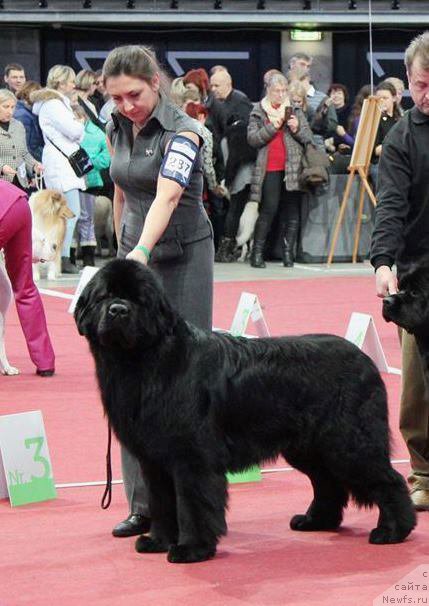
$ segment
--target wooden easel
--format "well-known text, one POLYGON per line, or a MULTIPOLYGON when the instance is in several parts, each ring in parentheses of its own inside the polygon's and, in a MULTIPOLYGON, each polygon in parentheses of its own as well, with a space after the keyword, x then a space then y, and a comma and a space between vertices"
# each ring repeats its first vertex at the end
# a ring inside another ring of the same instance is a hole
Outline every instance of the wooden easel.
POLYGON ((352 259, 353 264, 357 260, 365 192, 366 192, 375 208, 376 204, 376 199, 374 194, 368 181, 368 172, 381 116, 381 112, 378 105, 378 99, 374 96, 370 96, 364 101, 352 155, 348 169, 350 173, 348 177, 335 228, 327 262, 328 267, 332 261, 340 230, 343 221, 346 208, 355 175, 360 176, 360 184, 358 212, 355 231, 352 259))

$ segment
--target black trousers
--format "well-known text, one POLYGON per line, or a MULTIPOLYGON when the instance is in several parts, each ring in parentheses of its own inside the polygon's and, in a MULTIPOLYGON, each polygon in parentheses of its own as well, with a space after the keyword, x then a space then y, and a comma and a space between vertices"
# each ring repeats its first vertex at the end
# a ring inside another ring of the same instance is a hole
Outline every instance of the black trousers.
POLYGON ((285 175, 284 171, 275 171, 271 172, 267 172, 264 179, 262 191, 262 198, 259 213, 259 217, 267 222, 267 225, 273 227, 273 222, 277 214, 279 223, 283 230, 287 230, 287 225, 292 222, 297 221, 299 224, 300 216, 300 211, 302 196, 302 192, 296 191, 286 191, 284 180, 285 175))
POLYGON ((250 188, 250 184, 245 186, 245 188, 238 192, 231 195, 229 207, 226 218, 224 228, 224 236, 228 238, 235 238, 237 234, 241 215, 249 198, 250 188))

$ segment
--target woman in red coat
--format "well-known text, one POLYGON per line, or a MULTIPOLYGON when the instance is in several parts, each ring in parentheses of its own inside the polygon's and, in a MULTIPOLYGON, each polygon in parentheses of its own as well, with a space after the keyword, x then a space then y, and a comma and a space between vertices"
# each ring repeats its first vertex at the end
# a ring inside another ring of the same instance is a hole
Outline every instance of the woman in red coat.
POLYGON ((4 250, 6 270, 12 285, 17 311, 24 334, 31 359, 35 365, 37 374, 41 376, 53 376, 55 367, 55 356, 49 336, 43 307, 39 292, 34 284, 32 276, 32 219, 27 197, 23 191, 6 181, 0 179, 0 249, 4 250))

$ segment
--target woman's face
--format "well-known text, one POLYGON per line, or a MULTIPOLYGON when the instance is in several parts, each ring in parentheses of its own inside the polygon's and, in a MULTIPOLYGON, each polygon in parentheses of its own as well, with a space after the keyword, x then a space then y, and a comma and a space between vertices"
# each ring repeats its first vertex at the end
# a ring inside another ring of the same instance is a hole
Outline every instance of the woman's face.
POLYGON ((378 99, 379 106, 381 111, 391 116, 393 114, 394 102, 394 98, 391 93, 387 90, 378 90, 375 94, 378 99))
POLYGON ((287 84, 273 84, 267 88, 267 94, 268 98, 272 105, 280 105, 287 100, 287 84))
POLYGON ((71 95, 75 89, 75 77, 71 76, 69 80, 66 81, 59 84, 58 89, 61 93, 67 96, 71 95))
POLYGON ((344 91, 341 89, 333 89, 330 94, 330 97, 332 100, 334 107, 338 108, 342 108, 345 104, 345 98, 344 91))
POLYGON ((293 95, 291 100, 294 106, 303 107, 304 101, 302 97, 298 95, 293 95))
POLYGON ((106 90, 113 100, 120 113, 128 118, 135 123, 144 123, 150 115, 158 102, 159 94, 159 74, 155 75, 149 83, 143 79, 121 74, 121 75, 108 77, 106 81, 106 90))
POLYGON ((8 100, 7 100, 0 104, 0 122, 10 122, 13 116, 15 109, 16 103, 17 102, 12 99, 8 100))

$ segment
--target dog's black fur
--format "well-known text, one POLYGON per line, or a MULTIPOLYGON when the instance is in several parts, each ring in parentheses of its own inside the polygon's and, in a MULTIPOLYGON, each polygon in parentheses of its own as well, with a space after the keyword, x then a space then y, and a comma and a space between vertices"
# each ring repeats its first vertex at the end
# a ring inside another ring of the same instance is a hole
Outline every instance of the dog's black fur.
POLYGON ((339 337, 328 335, 255 339, 236 338, 225 334, 204 333, 184 321, 170 306, 153 272, 134 261, 114 260, 100 270, 85 288, 77 304, 75 317, 80 333, 88 339, 95 361, 104 408, 119 440, 140 462, 149 488, 152 523, 150 535, 137 538, 136 549, 140 552, 167 552, 170 562, 196 562, 214 556, 219 538, 226 533, 225 511, 227 500, 226 471, 236 472, 263 461, 274 460, 280 453, 292 465, 310 477, 315 497, 306 513, 291 518, 291 529, 306 531, 338 528, 350 495, 359 505, 370 506, 376 504, 380 510, 378 524, 369 537, 372 543, 394 543, 403 541, 415 525, 415 516, 404 480, 390 465, 386 393, 381 377, 372 361, 354 345, 339 337))
POLYGON ((425 255, 419 261, 412 264, 399 280, 399 293, 383 298, 383 316, 386 321, 392 321, 414 336, 420 353, 425 363, 426 368, 429 374, 429 255, 425 255))

